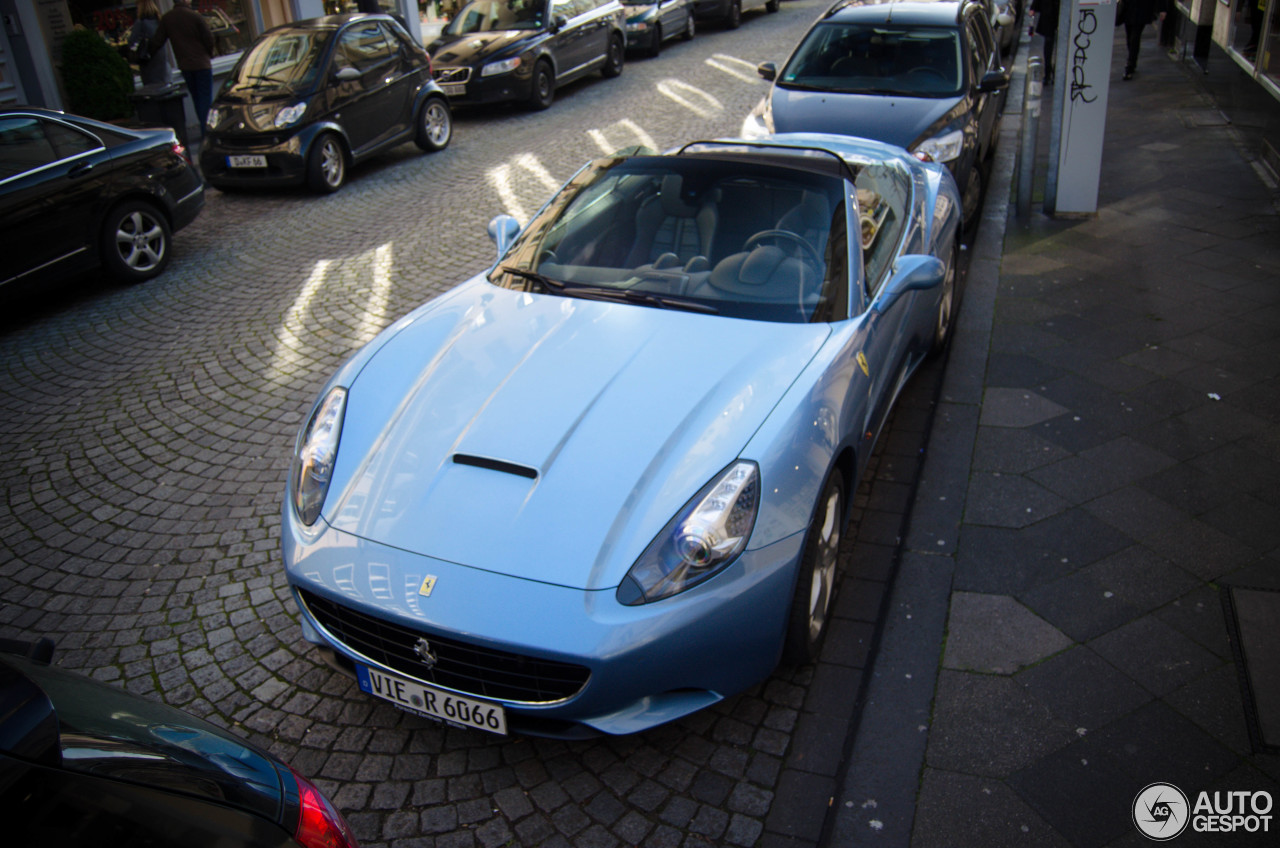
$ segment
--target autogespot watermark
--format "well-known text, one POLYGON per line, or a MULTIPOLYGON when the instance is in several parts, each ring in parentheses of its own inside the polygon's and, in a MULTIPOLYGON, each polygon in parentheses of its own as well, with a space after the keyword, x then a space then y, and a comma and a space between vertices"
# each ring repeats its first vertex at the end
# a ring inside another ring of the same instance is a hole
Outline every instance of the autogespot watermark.
POLYGON ((1148 785, 1135 796, 1132 808, 1132 818, 1136 828, 1146 837, 1155 841, 1169 841, 1180 835, 1190 826, 1193 831, 1205 833, 1270 833, 1273 799, 1267 791, 1231 791, 1199 792, 1193 805, 1179 787, 1163 782, 1148 785))

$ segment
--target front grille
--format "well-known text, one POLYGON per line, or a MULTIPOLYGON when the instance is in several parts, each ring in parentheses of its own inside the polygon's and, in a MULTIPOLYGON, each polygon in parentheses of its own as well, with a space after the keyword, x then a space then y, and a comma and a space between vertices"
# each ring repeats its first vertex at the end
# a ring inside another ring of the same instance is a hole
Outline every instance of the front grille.
POLYGON ((468 643, 397 624, 333 602, 304 590, 298 591, 307 610, 324 629, 350 649, 374 662, 418 680, 477 697, 522 703, 549 703, 567 699, 582 689, 589 676, 589 669, 579 665, 524 656, 468 643), (429 670, 414 653, 414 646, 420 637, 428 639, 438 662, 429 670))
POLYGON ((286 136, 266 135, 253 135, 241 136, 220 134, 215 138, 219 146, 230 149, 257 150, 274 148, 282 144, 286 136))
POLYGON ((468 82, 471 74, 471 67, 437 67, 433 69, 433 77, 437 83, 463 83, 468 82))

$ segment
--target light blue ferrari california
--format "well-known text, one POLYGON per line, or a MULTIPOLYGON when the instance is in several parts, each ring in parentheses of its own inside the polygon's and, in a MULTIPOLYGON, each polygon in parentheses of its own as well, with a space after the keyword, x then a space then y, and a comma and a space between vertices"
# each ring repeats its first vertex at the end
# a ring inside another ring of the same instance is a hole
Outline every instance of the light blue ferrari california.
POLYGON ((897 393, 925 355, 946 345, 956 298, 960 199, 948 170, 886 145, 838 136, 795 134, 753 140, 699 142, 660 156, 644 150, 585 165, 524 227, 501 215, 489 226, 500 256, 495 266, 403 317, 352 358, 327 384, 299 436, 284 509, 283 555, 306 637, 355 674, 363 691, 424 716, 491 731, 563 736, 638 732, 710 705, 763 680, 779 662, 804 663, 817 656, 832 603, 839 543, 851 495, 897 393))

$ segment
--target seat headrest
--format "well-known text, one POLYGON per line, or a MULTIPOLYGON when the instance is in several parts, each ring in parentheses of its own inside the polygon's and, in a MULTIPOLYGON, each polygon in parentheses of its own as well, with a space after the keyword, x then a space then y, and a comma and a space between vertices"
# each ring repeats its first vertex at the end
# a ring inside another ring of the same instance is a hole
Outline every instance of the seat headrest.
POLYGON ((682 179, 678 174, 671 174, 663 178, 659 196, 664 213, 670 217, 694 217, 698 211, 698 206, 686 205, 681 197, 682 179))

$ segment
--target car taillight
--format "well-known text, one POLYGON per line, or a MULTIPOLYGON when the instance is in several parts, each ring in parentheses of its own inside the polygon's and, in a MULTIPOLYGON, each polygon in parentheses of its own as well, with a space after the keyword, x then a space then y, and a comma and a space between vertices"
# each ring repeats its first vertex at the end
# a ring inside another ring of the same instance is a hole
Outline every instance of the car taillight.
POLYGON ((176 141, 171 145, 172 152, 190 164, 191 160, 188 154, 188 152, 184 145, 176 141))
POLYGON ((359 848, 358 843, 348 824, 318 788, 291 768, 298 785, 301 809, 297 828, 294 835, 295 840, 307 848, 359 848))

